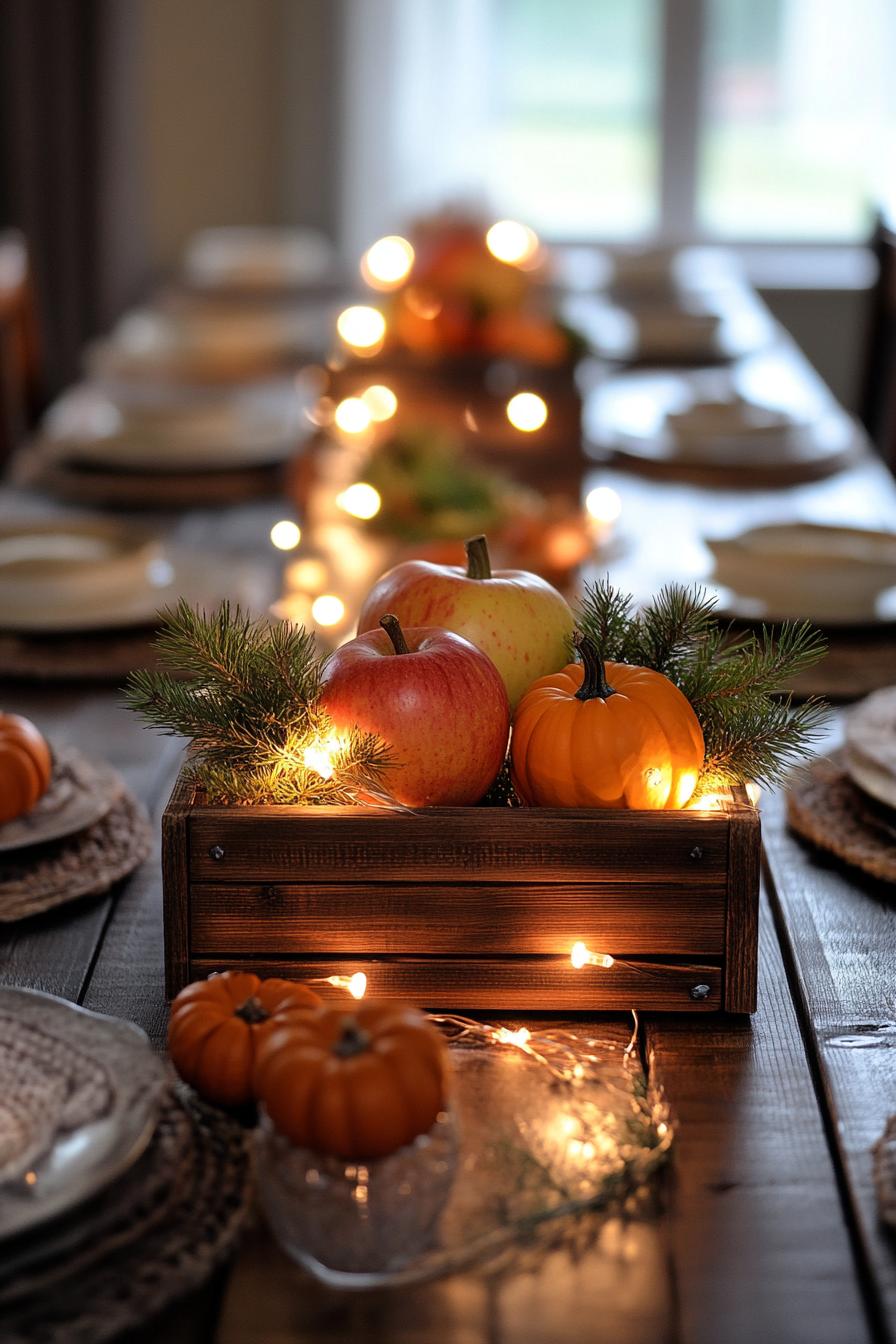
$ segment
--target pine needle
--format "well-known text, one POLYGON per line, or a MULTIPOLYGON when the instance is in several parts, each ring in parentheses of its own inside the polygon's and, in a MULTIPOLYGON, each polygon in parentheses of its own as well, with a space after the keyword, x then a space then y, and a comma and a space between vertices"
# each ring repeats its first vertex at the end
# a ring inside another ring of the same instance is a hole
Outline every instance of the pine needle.
POLYGON ((390 765, 385 744, 373 735, 354 730, 334 737, 332 725, 319 704, 323 662, 315 650, 314 639, 303 628, 252 620, 238 608, 225 603, 211 616, 182 601, 165 612, 157 641, 161 670, 139 670, 130 675, 125 692, 126 703, 157 731, 191 739, 194 746, 187 769, 212 802, 232 804, 266 803, 289 804, 350 803, 367 791, 383 793, 382 774, 390 765), (328 778, 305 763, 304 750, 311 743, 331 742, 333 773, 328 778))

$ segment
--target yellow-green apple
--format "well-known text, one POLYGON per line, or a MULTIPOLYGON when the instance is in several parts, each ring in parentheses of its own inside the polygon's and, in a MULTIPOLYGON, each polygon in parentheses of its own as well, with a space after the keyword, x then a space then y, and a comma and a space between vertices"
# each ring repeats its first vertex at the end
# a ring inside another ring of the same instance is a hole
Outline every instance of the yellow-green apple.
POLYGON ((375 629, 384 612, 394 613, 407 626, 440 627, 461 635, 485 652, 499 670, 513 709, 530 685, 539 678, 561 670, 568 663, 574 622, 572 612, 561 594, 546 581, 528 571, 491 570, 486 539, 480 536, 466 542, 467 568, 415 561, 401 563, 379 578, 363 604, 358 625, 359 633, 375 629))
POLYGON ((355 727, 378 735, 387 745, 395 768, 388 771, 385 785, 396 800, 408 806, 466 805, 478 802, 495 779, 505 759, 511 714, 503 683, 491 660, 469 641, 442 628, 402 628, 394 614, 384 614, 378 627, 341 646, 330 658, 325 668, 321 702, 337 730, 355 727))

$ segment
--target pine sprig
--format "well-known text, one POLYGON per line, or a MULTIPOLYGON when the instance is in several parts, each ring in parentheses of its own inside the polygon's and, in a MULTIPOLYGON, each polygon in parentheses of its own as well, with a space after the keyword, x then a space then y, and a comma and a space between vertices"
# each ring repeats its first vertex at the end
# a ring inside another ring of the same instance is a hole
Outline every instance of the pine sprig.
POLYGON ((784 623, 780 628, 735 636, 716 621, 715 599, 702 588, 669 584, 639 613, 631 596, 617 591, 606 579, 587 587, 578 615, 580 629, 593 640, 605 659, 650 667, 669 677, 689 699, 703 730, 707 755, 698 788, 703 791, 734 783, 755 782, 772 786, 782 781, 792 767, 809 754, 823 731, 827 708, 819 699, 794 707, 790 696, 781 696, 781 688, 797 674, 816 664, 827 652, 823 636, 807 623, 784 623))
POLYGON ((355 730, 337 735, 319 702, 323 663, 315 649, 313 637, 302 628, 254 620, 226 602, 214 615, 195 610, 183 601, 165 612, 157 646, 161 669, 136 671, 129 677, 124 699, 148 724, 162 733, 190 738, 194 746, 187 769, 212 802, 235 804, 263 803, 286 804, 350 803, 363 793, 383 794, 382 775, 389 765, 386 745, 374 735, 355 730), (307 746, 327 743, 333 773, 315 767, 304 758, 307 746))

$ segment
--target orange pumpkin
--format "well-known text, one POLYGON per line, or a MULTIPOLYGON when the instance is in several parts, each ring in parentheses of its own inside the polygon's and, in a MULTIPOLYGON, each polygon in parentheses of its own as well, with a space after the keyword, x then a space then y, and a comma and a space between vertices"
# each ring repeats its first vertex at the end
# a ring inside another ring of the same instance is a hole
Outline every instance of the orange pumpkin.
POLYGON ((511 747, 512 773, 516 789, 524 803, 543 806, 599 808, 674 809, 683 807, 691 797, 705 757, 701 727, 688 700, 670 680, 658 672, 641 667, 603 661, 593 643, 577 634, 574 639, 583 660, 535 682, 522 699, 514 716, 511 747))
POLYGON ((285 1021, 290 1014, 319 1007, 321 998, 305 984, 274 978, 263 980, 251 973, 228 971, 187 986, 174 1000, 170 1012, 168 1036, 169 1054, 180 1076, 210 1102, 236 1107, 253 1099, 252 1078, 256 1055, 265 1037, 285 1021))
POLYGON ((255 1092, 277 1130, 295 1145, 348 1160, 374 1159, 394 1152, 431 1128, 445 1102, 447 1050, 439 1031, 416 1009, 401 1003, 363 1003, 351 1009, 324 1006, 312 1013, 294 1014, 289 1022, 269 1035, 260 1051, 255 1076, 255 1092))
POLYGON ((46 740, 31 721, 19 715, 0 713, 0 824, 10 821, 31 810, 48 789, 52 773, 52 757, 46 740))

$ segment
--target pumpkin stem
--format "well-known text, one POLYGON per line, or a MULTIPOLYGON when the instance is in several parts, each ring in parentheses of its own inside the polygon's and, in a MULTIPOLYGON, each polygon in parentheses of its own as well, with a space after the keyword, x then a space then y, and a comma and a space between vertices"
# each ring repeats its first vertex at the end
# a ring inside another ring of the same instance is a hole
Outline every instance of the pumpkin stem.
POLYGON ((346 1058, 362 1053, 370 1047, 370 1035, 362 1029, 356 1018, 349 1015, 342 1019, 341 1035, 334 1045, 333 1052, 341 1057, 346 1058))
POLYGON ((579 653, 584 669, 583 683, 576 694, 575 698, 585 701, 596 698, 605 700, 616 693, 606 680, 604 661, 596 645, 579 631, 573 633, 573 644, 579 653))
POLYGON ((481 580, 489 580, 492 576, 487 540, 483 534, 469 539, 465 543, 465 548, 467 559, 467 578, 481 580))
POLYGON ((269 1015, 256 996, 252 996, 235 1009, 234 1015, 249 1025, 256 1025, 268 1020, 269 1015))
POLYGON ((391 642, 396 656, 410 653, 411 651, 407 643, 398 618, 393 613, 385 613, 378 623, 386 632, 391 642))

